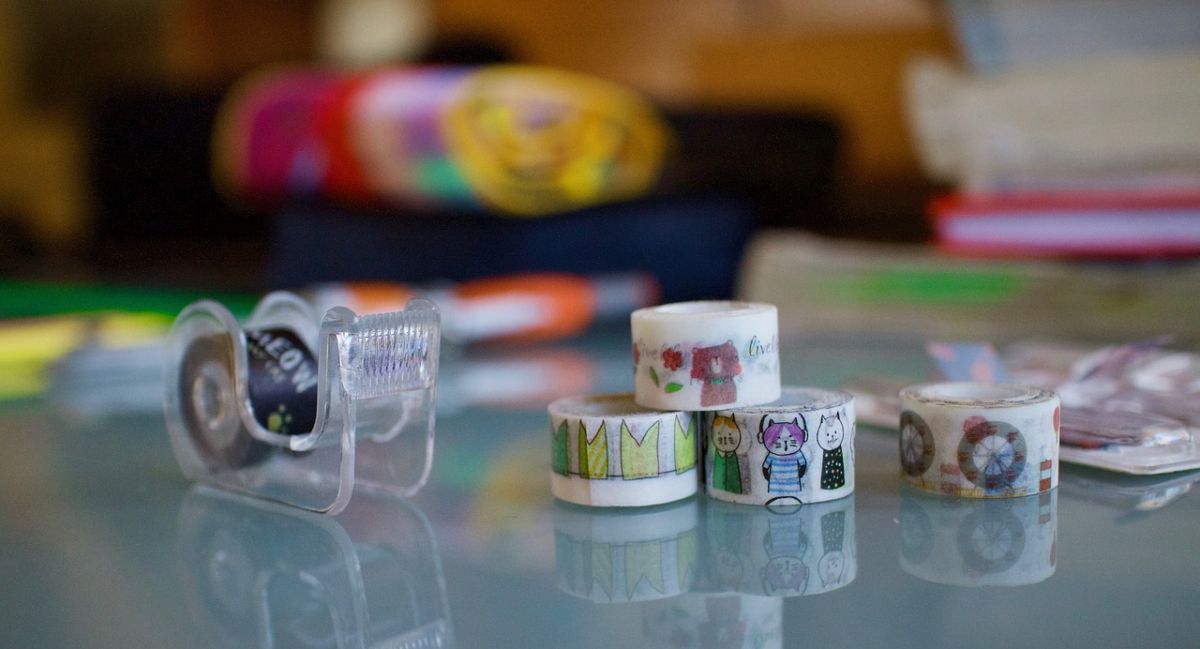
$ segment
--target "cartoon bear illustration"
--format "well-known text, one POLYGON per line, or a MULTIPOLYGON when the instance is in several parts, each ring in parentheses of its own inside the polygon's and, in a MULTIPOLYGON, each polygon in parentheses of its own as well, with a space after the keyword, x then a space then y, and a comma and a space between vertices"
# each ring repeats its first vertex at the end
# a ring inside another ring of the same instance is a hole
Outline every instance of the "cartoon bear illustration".
POLYGON ((693 347, 692 352, 692 361, 691 378, 702 380, 701 397, 701 405, 705 407, 733 403, 737 401, 737 390, 734 380, 742 371, 735 348, 731 340, 722 344, 708 347, 693 347))

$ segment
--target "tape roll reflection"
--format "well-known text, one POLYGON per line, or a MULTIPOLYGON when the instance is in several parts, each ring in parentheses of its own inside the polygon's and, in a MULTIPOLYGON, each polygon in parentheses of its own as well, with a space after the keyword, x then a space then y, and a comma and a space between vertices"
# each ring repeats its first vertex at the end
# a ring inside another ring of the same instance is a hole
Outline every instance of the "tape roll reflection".
POLYGON ((1059 445, 1059 397, 1053 392, 1032 386, 962 382, 925 384, 907 387, 900 392, 902 411, 900 419, 899 454, 903 478, 918 488, 963 497, 1016 497, 1048 491, 1057 486, 1059 445))
POLYGON ((556 502, 553 513, 555 538, 555 558, 558 587, 566 593, 598 603, 614 603, 644 601, 672 597, 687 591, 695 580, 699 558, 698 507, 695 499, 654 508, 637 510, 609 510, 584 508, 556 502))
POLYGON ((675 649, 706 649, 712 647, 728 649, 778 649, 783 647, 782 623, 784 598, 748 595, 733 593, 689 593, 680 597, 643 603, 642 608, 642 635, 655 646, 671 647, 675 649))
POLYGON ((821 594, 841 588, 855 580, 857 572, 857 559, 854 500, 853 496, 838 500, 788 508, 750 508, 709 500, 705 509, 704 524, 706 541, 700 585, 704 590, 716 592, 731 591, 745 594, 784 597, 821 594))
POLYGON ((900 565, 904 571, 929 582, 961 586, 1012 586, 1039 583, 1054 574, 1056 561, 1057 490, 1022 498, 982 500, 946 499, 907 488, 902 490, 899 515, 900 529, 900 565))

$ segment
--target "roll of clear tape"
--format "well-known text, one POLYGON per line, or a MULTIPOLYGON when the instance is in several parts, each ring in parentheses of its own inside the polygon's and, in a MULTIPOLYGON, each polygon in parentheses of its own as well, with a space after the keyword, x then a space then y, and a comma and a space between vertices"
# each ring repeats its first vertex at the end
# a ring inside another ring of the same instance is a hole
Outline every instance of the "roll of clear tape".
POLYGON ((979 498, 1024 496, 1049 491, 1058 485, 1060 401, 1054 392, 1033 386, 960 382, 909 385, 900 392, 901 406, 899 449, 902 474, 905 480, 920 489, 955 496, 979 498))
POLYGON ((787 386, 777 400, 764 405, 702 413, 702 431, 706 442, 705 471, 707 493, 715 499, 745 504, 769 505, 820 502, 843 498, 854 491, 854 441, 856 429, 854 397, 847 392, 803 387, 787 386))
POLYGON ((641 407, 634 403, 633 394, 618 394, 566 397, 549 405, 552 457, 551 484, 554 497, 576 504, 603 507, 634 507, 667 503, 691 496, 698 491, 697 463, 699 423, 696 413, 677 411, 660 412, 641 407))
POLYGON ((636 402, 647 408, 690 411, 740 407, 770 402, 780 396, 780 374, 777 308, 771 304, 722 301, 699 301, 663 305, 636 310, 631 316, 636 402))

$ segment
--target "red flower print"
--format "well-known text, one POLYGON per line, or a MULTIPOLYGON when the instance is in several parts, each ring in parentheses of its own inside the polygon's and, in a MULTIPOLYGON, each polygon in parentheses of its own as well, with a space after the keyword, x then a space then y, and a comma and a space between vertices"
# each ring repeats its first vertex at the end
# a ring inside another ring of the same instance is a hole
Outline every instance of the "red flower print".
POLYGON ((676 371, 681 367, 683 360, 683 353, 677 349, 667 349, 662 352, 662 358, 665 368, 671 371, 676 371))
POLYGON ((976 415, 967 418, 964 422, 963 427, 964 432, 968 432, 977 426, 987 424, 988 420, 982 416, 976 415))

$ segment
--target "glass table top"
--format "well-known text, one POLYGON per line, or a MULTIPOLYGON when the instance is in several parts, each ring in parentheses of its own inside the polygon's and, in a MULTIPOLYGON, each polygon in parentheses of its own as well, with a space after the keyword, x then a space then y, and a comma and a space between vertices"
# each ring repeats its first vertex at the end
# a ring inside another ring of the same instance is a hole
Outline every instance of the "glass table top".
MULTIPOLYGON (((859 426, 855 447, 857 488, 848 499, 777 511, 694 498, 648 509, 598 510, 556 503, 550 495, 546 404, 555 394, 629 390, 628 340, 620 331, 603 331, 557 346, 445 352, 433 473, 429 486, 410 502, 356 495, 347 511, 333 518, 187 484, 176 468, 153 390, 109 410, 87 385, 0 407, 0 647, 595 647, 1014 647, 1018 646, 1175 647, 1200 645, 1200 499, 1192 489, 1197 473, 1138 478, 1063 466, 1060 488, 1044 496, 983 502, 946 499, 901 488, 895 431, 859 426)), ((918 340, 815 336, 783 344, 785 382, 831 387, 857 375, 880 371, 923 379, 928 366, 918 340)))

